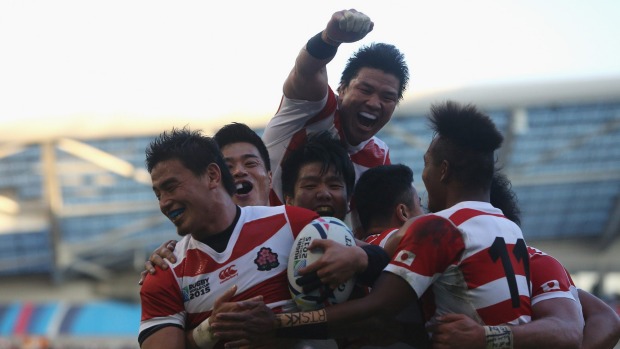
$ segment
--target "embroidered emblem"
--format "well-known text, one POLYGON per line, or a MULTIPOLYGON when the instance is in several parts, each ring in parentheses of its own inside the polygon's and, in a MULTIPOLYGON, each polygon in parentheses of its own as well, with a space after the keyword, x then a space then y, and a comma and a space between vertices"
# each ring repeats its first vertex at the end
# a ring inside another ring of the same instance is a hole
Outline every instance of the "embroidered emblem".
POLYGON ((278 261, 278 256, 275 252, 274 254, 271 249, 266 247, 262 247, 257 253, 257 257, 254 261, 257 266, 259 271, 268 271, 277 267, 281 264, 278 261))

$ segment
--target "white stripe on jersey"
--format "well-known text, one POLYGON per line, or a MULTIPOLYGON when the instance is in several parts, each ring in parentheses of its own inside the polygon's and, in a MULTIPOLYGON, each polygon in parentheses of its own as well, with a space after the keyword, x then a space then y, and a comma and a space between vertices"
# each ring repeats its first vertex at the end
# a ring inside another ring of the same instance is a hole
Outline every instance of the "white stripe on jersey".
MULTIPOLYGON (((505 294, 510 294, 510 291, 507 280, 505 277, 487 283, 476 288, 469 290, 474 297, 474 299, 477 299, 476 306, 478 308, 484 308, 505 301, 505 294)), ((527 282, 525 277, 521 275, 515 275, 517 282, 518 292, 520 296, 529 297, 530 295, 529 290, 527 286, 527 282)))

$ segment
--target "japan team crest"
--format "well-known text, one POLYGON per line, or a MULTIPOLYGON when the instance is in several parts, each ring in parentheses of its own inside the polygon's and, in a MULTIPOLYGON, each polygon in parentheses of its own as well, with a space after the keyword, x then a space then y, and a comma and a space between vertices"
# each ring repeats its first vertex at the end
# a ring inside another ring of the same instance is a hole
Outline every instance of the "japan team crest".
POLYGON ((278 260, 278 256, 275 252, 274 254, 271 249, 266 247, 262 247, 257 253, 257 258, 253 261, 258 267, 258 271, 268 271, 275 268, 279 266, 280 264, 278 260))

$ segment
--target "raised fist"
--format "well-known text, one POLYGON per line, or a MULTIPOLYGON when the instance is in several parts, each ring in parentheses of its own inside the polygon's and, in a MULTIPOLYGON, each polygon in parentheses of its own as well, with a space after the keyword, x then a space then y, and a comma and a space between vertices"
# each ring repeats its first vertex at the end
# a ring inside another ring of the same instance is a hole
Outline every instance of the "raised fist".
POLYGON ((374 24, 367 15, 354 9, 339 11, 333 14, 325 30, 326 35, 328 40, 334 43, 347 43, 359 41, 367 35, 373 29, 374 24))

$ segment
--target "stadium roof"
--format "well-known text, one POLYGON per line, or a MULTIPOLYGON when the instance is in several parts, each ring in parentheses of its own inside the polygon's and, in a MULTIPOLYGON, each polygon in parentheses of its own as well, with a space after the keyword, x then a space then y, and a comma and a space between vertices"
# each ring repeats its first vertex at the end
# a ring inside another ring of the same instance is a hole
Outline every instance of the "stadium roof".
MULTIPOLYGON (((563 104, 592 103, 620 99, 620 76, 613 77, 588 78, 564 80, 531 82, 464 87, 455 89, 417 95, 405 99, 395 113, 395 117, 414 114, 424 114, 428 111, 431 104, 449 99, 463 103, 471 103, 485 109, 502 109, 522 107, 549 106, 556 104, 563 104)), ((415 84, 412 85, 411 89, 415 89, 415 84)))

